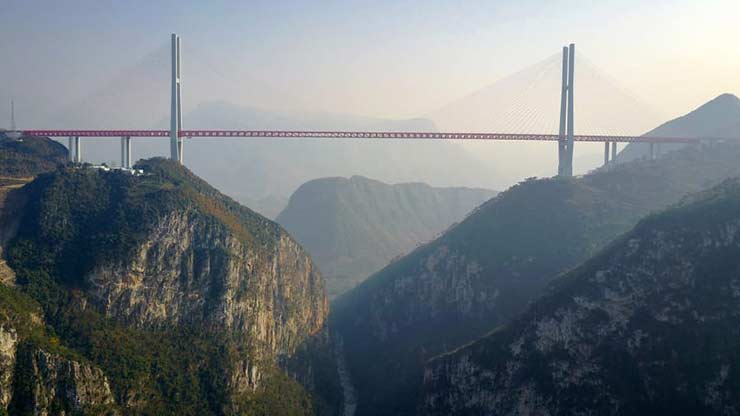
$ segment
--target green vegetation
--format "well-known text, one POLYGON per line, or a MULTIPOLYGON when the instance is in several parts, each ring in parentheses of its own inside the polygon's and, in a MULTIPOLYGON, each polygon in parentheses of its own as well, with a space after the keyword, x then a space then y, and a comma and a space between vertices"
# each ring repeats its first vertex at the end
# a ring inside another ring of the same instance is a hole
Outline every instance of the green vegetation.
POLYGON ((139 166, 147 171, 147 176, 134 176, 118 172, 104 172, 88 169, 63 168, 40 176, 21 190, 28 199, 17 235, 8 245, 6 253, 8 264, 15 272, 19 290, 0 285, 0 317, 8 315, 23 332, 23 338, 90 362, 102 369, 110 381, 116 401, 135 414, 222 415, 235 409, 244 414, 302 415, 313 413, 312 401, 303 388, 276 368, 269 369, 262 388, 233 402, 226 378, 237 359, 255 360, 245 339, 199 326, 186 326, 153 330, 137 329, 109 319, 85 299, 86 283, 83 278, 95 265, 129 256, 160 218, 175 210, 195 210, 212 222, 227 225, 236 236, 257 249, 274 244, 280 230, 278 226, 222 195, 186 170, 169 160, 147 160, 139 166), (46 327, 27 322, 32 313, 42 316, 46 327))
POLYGON ((313 413, 313 404, 311 398, 299 384, 287 376, 280 370, 274 369, 267 373, 266 388, 253 395, 249 395, 234 403, 235 414, 241 414, 253 416, 287 416, 308 415, 313 413))
MULTIPOLYGON (((41 305, 30 296, 15 288, 0 284, 0 326, 15 330, 20 341, 17 352, 13 383, 13 396, 7 413, 4 408, 0 408, 0 415, 6 414, 22 416, 34 414, 32 408, 34 393, 34 380, 31 355, 36 351, 41 350, 71 360, 84 363, 89 361, 86 357, 68 346, 63 344, 52 326, 46 326, 42 319, 44 311, 41 305)), ((103 415, 112 410, 117 410, 116 406, 105 405, 92 409, 86 409, 86 414, 95 415, 103 415)), ((70 413, 69 404, 56 399, 52 404, 54 412, 59 413, 63 411, 70 413)))
POLYGON ((40 304, 30 297, 15 288, 0 284, 0 325, 4 325, 12 328, 17 331, 18 336, 26 342, 44 349, 67 357, 79 357, 73 351, 63 347, 57 337, 48 333, 42 321, 43 311, 40 304))
MULTIPOLYGON (((248 244, 258 247, 273 244, 279 231, 278 226, 217 192, 186 170, 167 160, 162 159, 144 162, 141 167, 151 174, 139 177, 116 172, 109 173, 85 169, 63 169, 51 174, 42 174, 24 189, 29 201, 16 239, 10 246, 11 258, 24 259, 24 265, 33 259, 32 269, 43 271, 69 287, 79 287, 84 283, 80 280, 93 266, 107 259, 127 258, 158 219, 175 209, 194 209, 216 222, 224 224, 248 244)), ((24 267, 18 263, 14 267, 24 267)))

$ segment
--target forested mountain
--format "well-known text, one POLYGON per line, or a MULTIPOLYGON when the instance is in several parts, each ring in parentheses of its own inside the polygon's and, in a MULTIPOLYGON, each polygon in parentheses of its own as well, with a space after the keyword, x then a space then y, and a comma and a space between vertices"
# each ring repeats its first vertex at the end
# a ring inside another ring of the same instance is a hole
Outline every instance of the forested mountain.
POLYGON ((137 165, 147 173, 138 177, 127 172, 65 167, 38 176, 34 181, 8 195, 12 203, 3 211, 2 231, 8 270, 0 286, 0 409, 14 415, 37 414, 257 414, 261 415, 332 414, 339 406, 340 397, 326 331, 328 305, 323 280, 307 254, 281 227, 226 197, 181 166, 167 159, 147 160, 137 165))
POLYGON ((389 184, 359 176, 348 178, 337 177, 317 179, 305 183, 292 195, 288 205, 276 219, 309 253, 326 279, 329 295, 333 297, 353 287, 372 273, 387 265, 390 260, 406 253, 422 243, 427 242, 495 194, 490 190, 463 188, 436 188, 420 183, 389 184))
POLYGON ((332 315, 332 323, 344 339, 347 362, 359 395, 358 415, 390 415, 413 414, 420 399, 423 365, 427 359, 471 341, 520 314, 551 280, 587 259, 646 215, 676 202, 685 195, 714 185, 726 178, 740 175, 740 145, 723 144, 705 148, 693 147, 669 154, 656 161, 639 161, 575 178, 528 180, 498 195, 439 238, 386 267, 337 300, 332 315))
POLYGON ((552 283, 546 294, 531 306, 525 314, 480 340, 431 361, 425 373, 425 393, 420 415, 563 415, 584 414, 617 415, 724 415, 740 413, 740 355, 740 181, 734 178, 669 210, 649 217, 590 260, 552 283))

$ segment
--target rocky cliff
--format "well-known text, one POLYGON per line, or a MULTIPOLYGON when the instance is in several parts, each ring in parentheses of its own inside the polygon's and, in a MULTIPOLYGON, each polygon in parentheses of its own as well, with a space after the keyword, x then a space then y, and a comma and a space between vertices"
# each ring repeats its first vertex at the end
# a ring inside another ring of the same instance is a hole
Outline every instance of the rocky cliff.
POLYGON ((390 265, 338 300, 332 314, 333 324, 344 338, 348 366, 358 392, 358 415, 414 414, 419 397, 425 360, 475 339, 523 312, 549 281, 585 260, 650 212, 675 202, 688 192, 697 191, 731 176, 740 175, 740 168, 734 160, 740 156, 740 146, 722 145, 714 148, 688 148, 657 161, 634 162, 608 171, 599 171, 581 178, 528 180, 500 194, 436 240, 390 265))
POLYGON ((432 415, 562 415, 585 414, 616 415, 727 415, 740 413, 739 385, 740 306, 740 180, 731 180, 674 208, 643 220, 630 232, 578 268, 553 282, 547 294, 532 305, 524 315, 479 341, 431 361, 425 373, 425 394, 421 413, 432 415))
POLYGON ((89 300, 107 316, 130 325, 145 328, 177 327, 185 325, 197 325, 238 334, 256 345, 271 357, 293 353, 306 337, 316 334, 322 330, 328 309, 321 278, 303 249, 282 230, 272 224, 264 223, 275 236, 270 246, 257 248, 243 241, 227 226, 204 216, 193 206, 167 213, 156 221, 137 243, 130 256, 106 259, 96 263, 83 278, 89 300))
POLYGON ((126 412, 196 414, 304 414, 318 410, 331 413, 336 398, 330 398, 332 373, 331 363, 314 358, 329 355, 326 328, 328 305, 322 278, 306 253, 281 227, 225 197, 180 166, 165 160, 150 160, 139 165, 148 173, 142 176, 85 169, 67 169, 44 175, 17 192, 27 201, 17 233, 7 246, 8 263, 17 274, 15 285, 42 305, 44 318, 59 336, 61 344, 98 366, 109 380, 116 405, 126 412))
POLYGON ((41 317, 42 311, 38 304, 15 289, 0 285, 0 414, 29 415, 118 414, 108 379, 100 368, 60 346, 58 339, 47 334, 41 317))
POLYGON ((485 189, 433 187, 420 183, 389 184, 359 176, 348 178, 323 178, 310 181, 302 185, 291 197, 287 208, 275 220, 286 228, 309 253, 319 266, 326 279, 328 292, 331 298, 353 287, 374 272, 379 270, 392 260, 431 240, 496 193, 485 189))

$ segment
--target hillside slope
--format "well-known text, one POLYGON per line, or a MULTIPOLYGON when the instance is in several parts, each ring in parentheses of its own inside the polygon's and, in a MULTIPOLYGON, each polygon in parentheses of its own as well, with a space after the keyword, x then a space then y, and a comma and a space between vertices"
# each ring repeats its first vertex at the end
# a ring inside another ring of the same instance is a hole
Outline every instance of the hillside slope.
MULTIPOLYGON (((722 94, 685 115, 669 121, 648 132, 645 136, 668 137, 703 138, 740 138, 740 99, 733 94, 722 94)), ((649 157, 649 144, 634 143, 629 145, 618 154, 617 162, 626 162, 637 159, 649 157)), ((661 144, 658 149, 663 153, 682 148, 683 144, 661 144)))
POLYGON ((727 144, 707 149, 688 148, 655 161, 643 161, 622 165, 608 171, 598 171, 580 178, 530 180, 509 189, 483 205, 473 214, 439 238, 388 266, 336 301, 331 322, 344 339, 348 366, 359 394, 358 415, 383 414, 414 414, 419 393, 423 364, 428 358, 472 340, 519 314, 550 280, 585 260, 610 241, 633 226, 643 216, 677 201, 686 193, 704 189, 726 178, 740 175, 740 147, 727 144))
POLYGON ((67 149, 62 145, 48 138, 42 137, 24 137, 20 140, 7 139, 4 135, 0 135, 0 177, 29 178, 41 173, 55 170, 58 165, 67 163, 68 156, 67 149))
POLYGON ((679 206, 641 221, 633 230, 586 263, 554 282, 546 295, 531 306, 523 316, 481 340, 429 363, 425 378, 424 415, 508 415, 531 414, 563 415, 582 414, 619 415, 724 415, 740 413, 740 330, 740 180, 731 180, 679 206))
MULTIPOLYGON (((306 253, 281 227, 217 192, 182 166, 163 158, 139 163, 148 174, 136 177, 126 173, 70 168, 44 174, 9 197, 25 201, 18 229, 6 246, 8 264, 17 275, 7 288, 38 303, 44 325, 55 334, 56 344, 98 369, 110 384, 113 406, 125 414, 311 414, 315 410, 330 414, 337 405, 325 324, 329 308, 321 276, 306 253)), ((0 379, 12 380, 1 389, 10 392, 12 403, 30 400, 22 390, 10 388, 30 381, 16 366, 12 377, 2 373, 0 379)), ((16 334, 28 328, 15 328, 16 334)))
POLYGON ((363 177, 354 176, 350 178, 322 178, 305 183, 293 194, 287 207, 276 219, 311 255, 326 278, 328 294, 332 297, 344 292, 387 264, 392 259, 406 253, 422 243, 429 241, 456 221, 460 221, 474 208, 495 194, 489 190, 462 188, 436 188, 420 183, 410 183, 391 185, 363 177))

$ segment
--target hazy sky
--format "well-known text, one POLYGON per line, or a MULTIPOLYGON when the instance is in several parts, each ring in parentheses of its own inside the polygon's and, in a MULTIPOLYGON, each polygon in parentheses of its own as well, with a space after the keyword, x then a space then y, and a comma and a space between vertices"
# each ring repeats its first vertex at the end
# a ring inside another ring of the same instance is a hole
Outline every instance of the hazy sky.
POLYGON ((171 31, 183 37, 186 107, 208 100, 222 99, 264 107, 335 111, 387 117, 420 116, 559 51, 561 45, 573 41, 590 60, 668 116, 682 114, 722 92, 740 93, 740 2, 735 1, 643 1, 442 1, 424 0, 402 1, 135 1, 63 1, 3 0, 0 6, 0 111, 6 112, 11 96, 25 109, 46 102, 58 103, 84 96, 155 51, 163 51, 171 31))

